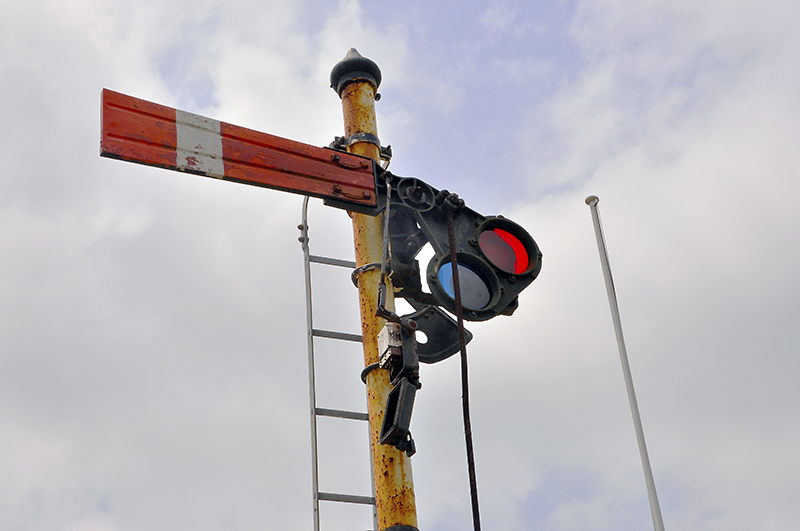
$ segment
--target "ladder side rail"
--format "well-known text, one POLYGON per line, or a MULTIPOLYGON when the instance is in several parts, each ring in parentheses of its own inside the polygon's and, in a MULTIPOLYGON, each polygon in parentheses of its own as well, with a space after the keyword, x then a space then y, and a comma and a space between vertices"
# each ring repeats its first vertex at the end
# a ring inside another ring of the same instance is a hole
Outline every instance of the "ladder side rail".
POLYGON ((311 264, 309 248, 307 215, 309 199, 307 195, 303 200, 301 229, 301 244, 304 257, 304 271, 306 302, 306 311, 308 358, 309 400, 311 439, 313 514, 313 531, 320 531, 319 502, 319 484, 317 434, 315 379, 314 346, 311 277, 311 264))

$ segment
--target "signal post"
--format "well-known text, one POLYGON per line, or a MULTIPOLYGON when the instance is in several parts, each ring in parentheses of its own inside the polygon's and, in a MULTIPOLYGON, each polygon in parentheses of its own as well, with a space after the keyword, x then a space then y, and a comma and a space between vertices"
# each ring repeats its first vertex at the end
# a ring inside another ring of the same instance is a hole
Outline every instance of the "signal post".
MULTIPOLYGON (((393 446, 378 443, 388 394, 391 388, 388 372, 384 370, 372 370, 366 376, 370 439, 379 530, 410 531, 418 528, 410 458, 393 446)), ((374 62, 361 56, 355 49, 351 49, 343 60, 335 66, 331 74, 331 86, 342 98, 345 138, 377 138, 375 107, 376 94, 381 78, 380 70, 374 62)), ((379 268, 368 268, 358 273, 358 285, 365 367, 379 362, 377 337, 386 320, 376 316, 378 289, 380 278, 379 268)), ((351 212, 354 237, 356 267, 380 263, 382 259, 384 215, 372 216, 351 212)), ((372 158, 376 164, 380 162, 380 146, 368 141, 358 141, 348 147, 351 153, 372 158)), ((394 297, 390 281, 387 277, 386 308, 394 312, 394 297)))

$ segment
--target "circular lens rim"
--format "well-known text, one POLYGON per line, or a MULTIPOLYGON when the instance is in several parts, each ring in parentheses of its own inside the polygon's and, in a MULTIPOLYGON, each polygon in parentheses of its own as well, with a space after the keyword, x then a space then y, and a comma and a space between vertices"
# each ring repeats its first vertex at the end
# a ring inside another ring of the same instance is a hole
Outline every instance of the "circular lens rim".
POLYGON ((479 226, 476 232, 476 243, 479 251, 484 260, 499 270, 507 274, 519 276, 532 274, 533 273, 537 274, 541 268, 541 253, 538 246, 528 232, 519 225, 505 218, 499 217, 493 217, 488 219, 479 226), (493 229, 499 229, 508 233, 519 241, 528 255, 528 266, 521 272, 517 273, 512 271, 508 271, 494 263, 491 259, 484 251, 479 243, 480 234, 493 229))

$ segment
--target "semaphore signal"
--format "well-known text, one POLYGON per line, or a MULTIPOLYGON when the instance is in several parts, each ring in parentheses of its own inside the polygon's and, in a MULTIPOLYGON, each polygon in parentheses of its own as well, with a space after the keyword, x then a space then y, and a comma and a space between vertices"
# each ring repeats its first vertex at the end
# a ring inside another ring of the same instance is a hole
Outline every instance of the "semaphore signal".
MULTIPOLYGON (((533 282, 541 270, 542 255, 535 241, 521 226, 500 216, 484 216, 468 208, 457 195, 433 187, 418 179, 398 177, 385 170, 378 162, 390 151, 379 143, 374 107, 382 75, 377 65, 353 49, 331 71, 331 85, 342 101, 345 135, 325 149, 215 120, 104 89, 102 93, 101 156, 250 185, 322 198, 327 205, 348 210, 353 222, 356 267, 353 278, 358 287, 365 367, 362 377, 366 385, 377 521, 381 531, 418 531, 410 458, 416 450, 409 429, 414 396, 419 388, 419 363, 434 363, 462 351, 462 375, 466 374, 466 344, 473 336, 463 328, 463 320, 482 321, 515 312, 520 292, 533 282), (390 310, 395 296, 407 299, 416 312, 399 317, 390 310), (432 246, 435 254, 423 271, 416 257, 426 243, 432 246), (423 331, 429 340, 423 345, 416 344, 415 331, 423 331), (423 273, 430 292, 422 290, 423 273), (443 310, 457 316, 457 322, 443 310)), ((465 377, 463 397, 475 527, 479 529, 468 414, 468 396, 465 377)))

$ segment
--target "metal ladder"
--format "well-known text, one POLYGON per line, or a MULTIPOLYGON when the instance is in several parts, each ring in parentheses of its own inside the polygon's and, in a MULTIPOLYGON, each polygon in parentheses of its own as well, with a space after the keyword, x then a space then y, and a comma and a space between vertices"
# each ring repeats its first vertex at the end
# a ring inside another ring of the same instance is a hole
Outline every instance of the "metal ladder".
MULTIPOLYGON (((313 531, 320 531, 320 522, 319 501, 372 505, 374 530, 378 530, 378 523, 375 496, 374 479, 371 478, 372 496, 363 496, 323 492, 319 491, 317 416, 321 416, 362 421, 368 421, 368 413, 320 408, 316 404, 315 352, 314 348, 315 338, 325 338, 362 343, 362 335, 316 329, 313 326, 311 275, 311 263, 354 269, 357 265, 351 261, 312 255, 309 250, 308 227, 307 221, 309 197, 304 197, 302 209, 302 222, 298 227, 301 232, 300 240, 304 256, 308 356, 309 398, 310 413, 312 468, 313 518, 313 531)), ((372 460, 370 455, 370 468, 372 471, 372 460)))

